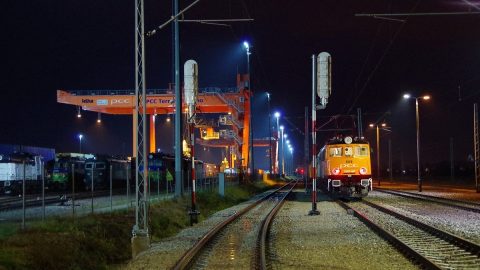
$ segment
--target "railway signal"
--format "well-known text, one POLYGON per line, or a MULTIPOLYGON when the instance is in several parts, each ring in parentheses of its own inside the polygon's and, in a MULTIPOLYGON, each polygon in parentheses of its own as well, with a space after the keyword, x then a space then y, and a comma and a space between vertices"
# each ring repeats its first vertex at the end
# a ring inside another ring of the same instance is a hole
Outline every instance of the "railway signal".
POLYGON ((317 165, 316 162, 316 109, 325 109, 328 102, 328 99, 331 93, 331 58, 330 54, 326 52, 321 52, 318 56, 312 55, 312 208, 309 212, 309 215, 319 215, 320 213, 317 208, 316 170, 317 165), (320 103, 317 107, 316 103, 315 90, 320 99, 320 103))
POLYGON ((184 65, 184 92, 185 102, 187 106, 187 120, 190 140, 191 166, 192 164, 191 171, 192 184, 191 199, 191 208, 189 212, 191 225, 198 222, 198 216, 199 212, 196 208, 196 184, 195 161, 195 135, 194 137, 195 129, 195 115, 197 98, 198 90, 198 65, 196 61, 192 60, 188 60, 184 65))

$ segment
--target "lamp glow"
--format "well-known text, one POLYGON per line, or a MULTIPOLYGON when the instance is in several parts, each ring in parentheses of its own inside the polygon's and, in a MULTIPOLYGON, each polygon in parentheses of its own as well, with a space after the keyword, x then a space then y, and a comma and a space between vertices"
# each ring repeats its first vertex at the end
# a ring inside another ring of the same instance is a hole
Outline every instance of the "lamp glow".
POLYGON ((409 94, 404 94, 403 97, 404 99, 408 99, 412 96, 409 94))

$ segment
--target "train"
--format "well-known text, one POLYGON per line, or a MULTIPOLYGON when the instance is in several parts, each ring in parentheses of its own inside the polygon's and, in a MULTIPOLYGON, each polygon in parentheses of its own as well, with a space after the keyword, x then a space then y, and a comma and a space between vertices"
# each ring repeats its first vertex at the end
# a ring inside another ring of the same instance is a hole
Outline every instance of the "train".
POLYGON ((370 147, 368 141, 362 138, 348 136, 344 137, 337 136, 331 139, 322 147, 317 156, 317 161, 318 167, 317 176, 320 181, 320 187, 335 197, 348 198, 364 198, 372 189, 372 177, 370 153, 370 147))
POLYGON ((134 178, 130 175, 131 169, 131 164, 129 159, 124 157, 114 157, 103 155, 96 155, 95 157, 86 159, 84 167, 84 177, 83 184, 85 190, 104 190, 109 189, 111 184, 113 189, 126 188, 127 185, 132 186, 134 178))
POLYGON ((35 190, 41 188, 42 164, 42 156, 21 152, 19 153, 14 153, 7 155, 0 155, 0 194, 18 194, 22 192, 23 186, 23 181, 25 178, 25 186, 27 191, 35 190))
MULTIPOLYGON (((56 153, 55 159, 45 163, 45 187, 48 191, 55 192, 70 191, 74 188, 76 192, 95 190, 108 190, 111 184, 113 189, 124 188, 135 190, 135 159, 126 157, 115 157, 106 155, 73 153, 56 153)), ((42 165, 41 156, 24 153, 19 154, 0 155, 0 194, 7 194, 16 195, 22 193, 23 183, 23 161, 25 161, 25 174, 27 193, 33 193, 40 192, 41 188, 42 165)), ((152 188, 173 188, 173 183, 175 172, 175 159, 173 155, 161 153, 150 153, 147 158, 148 170, 148 179, 152 188)), ((219 166, 199 160, 195 160, 196 179, 200 181, 207 178, 214 177, 218 174, 219 166)), ((184 157, 182 161, 183 168, 184 188, 188 188, 191 184, 191 159, 184 157)))
MULTIPOLYGON (((175 158, 173 155, 162 153, 150 153, 147 160, 149 171, 149 178, 154 182, 165 180, 172 181, 175 173, 175 158)), ((196 179, 203 179, 203 178, 216 176, 219 172, 215 170, 218 166, 195 159, 195 173, 196 179)), ((183 174, 183 178, 186 181, 184 182, 191 181, 191 159, 183 156, 182 161, 183 174)))
POLYGON ((91 154, 73 153, 57 153, 54 160, 49 161, 46 166, 47 178, 47 189, 55 191, 62 191, 71 188, 72 184, 72 170, 73 172, 74 178, 76 181, 75 186, 75 190, 80 190, 84 189, 84 177, 85 161, 88 159, 94 159, 95 155, 91 154))

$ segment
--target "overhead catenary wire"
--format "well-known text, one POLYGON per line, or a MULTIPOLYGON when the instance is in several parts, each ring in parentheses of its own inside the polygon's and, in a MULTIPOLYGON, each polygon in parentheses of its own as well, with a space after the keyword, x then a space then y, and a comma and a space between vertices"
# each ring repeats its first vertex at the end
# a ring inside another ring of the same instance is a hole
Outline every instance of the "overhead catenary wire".
MULTIPOLYGON (((399 34, 407 22, 408 21, 406 21, 402 23, 394 34, 379 60, 367 78, 363 86, 360 91, 355 98, 347 112, 348 115, 354 107, 355 107, 356 103, 368 85, 370 81, 373 77, 377 70, 380 66, 388 53, 390 50, 399 34)), ((421 0, 418 0, 415 4, 411 10, 412 11, 414 11, 417 7, 420 1, 421 0)))
POLYGON ((281 118, 283 119, 298 132, 302 135, 304 136, 306 134, 292 122, 286 117, 281 118))
POLYGON ((155 29, 147 32, 146 32, 145 36, 150 37, 156 34, 158 29, 159 30, 160 30, 167 26, 170 23, 194 6, 201 0, 197 0, 195 1, 189 5, 184 9, 177 13, 176 15, 172 16, 171 17, 171 18, 164 23, 160 25, 155 29))
MULTIPOLYGON (((377 38, 379 35, 383 23, 380 23, 377 28, 376 34, 375 35, 372 41, 368 52, 364 62, 356 79, 355 78, 354 87, 354 91, 350 91, 349 96, 347 100, 350 100, 354 94, 358 91, 358 87, 359 81, 368 63, 376 43, 377 38)), ((346 109, 347 103, 344 103, 342 110, 343 111, 346 109)))
POLYGON ((475 9, 480 11, 480 4, 476 4, 471 2, 472 1, 466 0, 462 0, 463 2, 475 9))
POLYGON ((382 13, 360 14, 355 14, 356 17, 371 17, 375 18, 392 19, 387 17, 400 17, 421 16, 445 16, 466 15, 480 15, 480 12, 424 12, 422 13, 382 13))

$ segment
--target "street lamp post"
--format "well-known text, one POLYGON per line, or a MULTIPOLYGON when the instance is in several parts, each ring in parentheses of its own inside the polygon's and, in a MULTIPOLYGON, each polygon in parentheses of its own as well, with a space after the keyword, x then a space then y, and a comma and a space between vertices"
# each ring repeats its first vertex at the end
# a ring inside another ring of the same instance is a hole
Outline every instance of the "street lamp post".
POLYGON ((285 176, 285 150, 284 143, 285 145, 285 140, 288 136, 288 134, 284 134, 283 135, 283 130, 282 128, 282 132, 283 136, 282 134, 282 175, 285 176))
POLYGON ((416 113, 416 133, 417 153, 417 173, 418 179, 417 177, 418 183, 418 191, 422 193, 422 182, 420 174, 420 142, 419 121, 419 106, 418 99, 430 100, 430 96, 427 95, 419 97, 413 97, 408 94, 404 94, 403 98, 406 99, 411 99, 409 98, 415 99, 416 113))
POLYGON ((279 112, 275 112, 274 117, 275 115, 276 121, 277 138, 276 145, 276 151, 275 168, 274 170, 276 175, 277 174, 279 173, 279 141, 280 137, 279 120, 280 114, 279 112))
POLYGON ((268 106, 269 126, 269 165, 270 165, 269 169, 270 173, 268 174, 272 175, 273 168, 272 165, 272 128, 271 119, 270 100, 270 95, 267 91, 268 106))
POLYGON ((250 76, 251 78, 250 69, 250 46, 248 42, 244 40, 243 44, 245 49, 246 49, 247 61, 248 85, 247 85, 250 92, 250 109, 249 107, 250 113, 250 125, 249 129, 250 147, 249 151, 250 153, 250 159, 249 157, 251 172, 252 178, 255 179, 254 157, 253 144, 253 98, 251 85, 251 81, 250 76))
POLYGON ((82 153, 82 147, 81 149, 82 144, 83 134, 79 134, 78 136, 79 142, 79 153, 82 153))
MULTIPOLYGON (((377 177, 378 185, 379 187, 381 183, 380 176, 381 178, 380 159, 380 133, 379 131, 380 129, 378 124, 371 124, 369 125, 371 128, 376 127, 376 149, 377 155, 376 153, 377 172, 377 177)), ((385 125, 387 124, 383 123, 381 124, 382 128, 385 128, 387 126, 385 125)))
POLYGON ((284 133, 284 127, 282 126, 280 126, 281 140, 281 146, 282 162, 282 174, 284 174, 284 157, 283 153, 284 147, 284 136, 283 131, 284 133))
MULTIPOLYGON (((290 166, 289 162, 290 162, 288 159, 288 155, 287 157, 287 163, 286 168, 287 166, 286 170, 287 168, 286 173, 289 174, 290 172, 290 166)), ((290 141, 291 140, 286 140, 287 146, 288 150, 289 149, 291 148, 290 141)))
POLYGON ((294 173, 295 167, 294 169, 293 156, 293 150, 294 150, 292 146, 289 147, 290 153, 290 174, 293 175, 294 173))

